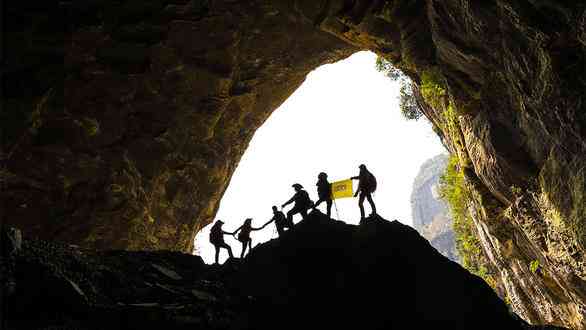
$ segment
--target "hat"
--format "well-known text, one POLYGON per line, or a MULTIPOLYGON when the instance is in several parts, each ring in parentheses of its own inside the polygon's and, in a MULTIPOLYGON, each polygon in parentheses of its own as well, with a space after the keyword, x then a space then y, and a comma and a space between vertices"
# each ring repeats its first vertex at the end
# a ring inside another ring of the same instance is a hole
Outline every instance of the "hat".
POLYGON ((221 224, 225 223, 221 220, 217 220, 217 223, 223 223, 221 224))
POLYGON ((297 183, 296 183, 291 186, 294 188, 298 187, 300 189, 304 188, 303 187, 301 184, 297 183))

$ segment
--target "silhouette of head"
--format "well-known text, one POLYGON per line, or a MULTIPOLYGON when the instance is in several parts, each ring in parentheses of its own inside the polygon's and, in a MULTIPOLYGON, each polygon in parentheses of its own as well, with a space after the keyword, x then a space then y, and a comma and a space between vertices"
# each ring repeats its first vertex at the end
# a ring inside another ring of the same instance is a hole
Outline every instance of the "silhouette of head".
POLYGON ((275 214, 278 210, 277 206, 272 206, 272 209, 275 214))
POLYGON ((327 179, 327 174, 324 172, 320 172, 318 175, 318 179, 323 180, 327 179))
POLYGON ((359 167, 360 170, 365 170, 366 168, 367 167, 363 164, 359 165, 359 167))
POLYGON ((301 184, 297 183, 293 184, 292 187, 296 190, 294 191, 298 191, 302 189, 304 187, 301 184))
POLYGON ((246 218, 244 224, 250 226, 251 224, 252 219, 251 218, 247 218, 247 220, 246 218))

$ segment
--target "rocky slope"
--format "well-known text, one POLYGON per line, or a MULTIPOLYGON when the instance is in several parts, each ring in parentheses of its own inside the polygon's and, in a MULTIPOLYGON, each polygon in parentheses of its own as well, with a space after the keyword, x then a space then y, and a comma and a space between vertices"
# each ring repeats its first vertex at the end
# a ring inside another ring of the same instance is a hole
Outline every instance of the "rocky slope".
POLYGON ((320 329, 324 328, 349 329, 394 329, 417 328, 452 329, 529 329, 528 325, 508 313, 506 307, 482 281, 439 254, 414 230, 395 221, 390 223, 376 216, 360 227, 329 219, 319 212, 314 212, 308 220, 301 223, 281 238, 256 247, 244 261, 232 260, 222 267, 205 265, 199 257, 173 252, 153 252, 97 251, 27 239, 17 254, 15 265, 16 290, 8 298, 3 315, 4 329, 56 328, 91 329, 165 328, 170 329, 274 329, 277 324, 280 329, 320 329), (428 276, 442 279, 444 286, 437 286, 428 276))
POLYGON ((210 222, 232 174, 255 129, 286 99, 314 67, 343 58, 360 49, 372 50, 384 56, 411 77, 420 88, 422 106, 449 150, 457 155, 473 194, 472 211, 485 252, 499 271, 514 309, 529 322, 562 324, 578 329, 586 328, 585 310, 586 178, 586 115, 584 98, 586 63, 586 3, 578 1, 364 0, 288 0, 220 1, 176 0, 63 2, 35 2, 10 1, 5 5, 3 83, 1 196, 3 207, 2 222, 16 224, 26 234, 100 248, 190 250, 196 232, 210 222), (529 265, 537 260, 540 271, 531 272, 529 265))
POLYGON ((438 190, 439 180, 444 171, 448 161, 448 155, 442 154, 426 161, 421 167, 414 181, 411 196, 411 207, 413 223, 414 228, 424 237, 443 255, 453 261, 458 261, 454 233, 451 226, 452 220, 449 214, 447 206, 443 200, 439 197, 438 190))

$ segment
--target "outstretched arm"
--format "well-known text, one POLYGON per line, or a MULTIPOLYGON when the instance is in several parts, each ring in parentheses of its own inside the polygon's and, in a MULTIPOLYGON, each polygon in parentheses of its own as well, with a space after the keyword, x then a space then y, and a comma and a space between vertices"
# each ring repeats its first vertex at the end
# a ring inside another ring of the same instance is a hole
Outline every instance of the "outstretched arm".
POLYGON ((292 198, 283 204, 282 203, 282 207, 284 207, 289 204, 293 202, 295 198, 295 194, 292 198))
POLYGON ((270 220, 260 227, 260 229, 262 229, 266 227, 268 225, 274 221, 274 219, 272 219, 270 220))
POLYGON ((264 228, 264 226, 262 226, 257 228, 251 227, 251 231, 256 231, 260 230, 264 228))
POLYGON ((354 197, 356 197, 362 189, 361 184, 361 182, 359 182, 358 187, 354 195, 354 197))
POLYGON ((243 226, 240 226, 240 227, 235 230, 236 231, 230 232, 224 232, 225 234, 234 235, 241 229, 242 229, 243 226))

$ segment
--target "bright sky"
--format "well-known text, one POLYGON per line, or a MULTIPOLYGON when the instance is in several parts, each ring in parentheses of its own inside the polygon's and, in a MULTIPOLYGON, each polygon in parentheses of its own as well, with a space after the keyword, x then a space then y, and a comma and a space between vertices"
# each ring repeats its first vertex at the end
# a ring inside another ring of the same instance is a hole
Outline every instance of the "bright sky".
MULTIPOLYGON (((407 225, 412 225, 410 202, 412 184, 422 162, 445 151, 427 120, 407 121, 401 116, 398 103, 399 83, 391 80, 375 69, 376 54, 368 52, 359 52, 340 62, 321 66, 309 74, 306 80, 271 116, 256 132, 247 150, 237 168, 222 200, 216 219, 224 220, 223 230, 232 231, 239 227, 247 217, 253 218, 253 227, 259 227, 272 217, 271 205, 280 206, 294 194, 292 184, 298 182, 308 191, 312 200, 317 201, 316 183, 318 172, 327 172, 330 183, 358 175, 358 167, 362 162, 377 177, 378 185, 374 198, 378 213, 387 220, 396 219, 407 225)), ((357 197, 336 200, 340 220, 356 225, 360 217, 357 197)), ((214 247, 208 242, 210 224, 198 234, 195 241, 196 251, 207 263, 214 263, 214 247)), ((253 246, 278 236, 272 223, 261 231, 251 232, 253 246)), ((225 240, 231 246, 236 257, 241 253, 241 243, 231 236, 225 236, 225 240)), ((227 250, 221 249, 220 262, 227 258, 227 250)), ((370 214, 370 206, 365 202, 366 215, 370 214)), ((301 221, 301 215, 295 215, 294 222, 301 221)), ((318 208, 325 213, 325 202, 318 208)), ((332 208, 333 219, 339 217, 332 208)))

